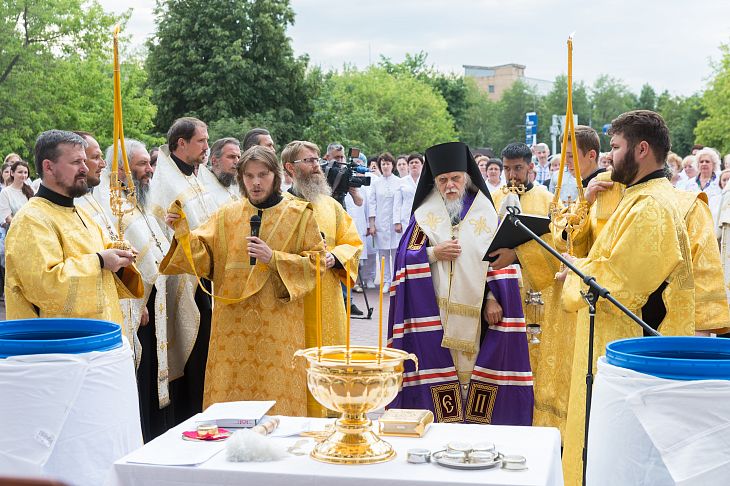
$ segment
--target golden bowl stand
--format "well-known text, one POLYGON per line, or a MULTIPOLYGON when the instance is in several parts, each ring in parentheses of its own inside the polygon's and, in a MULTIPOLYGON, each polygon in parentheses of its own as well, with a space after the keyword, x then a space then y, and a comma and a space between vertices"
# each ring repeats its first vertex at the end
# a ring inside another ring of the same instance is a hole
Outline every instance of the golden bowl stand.
POLYGON ((297 351, 294 357, 301 356, 307 360, 307 385, 314 398, 323 406, 342 414, 335 424, 334 431, 313 449, 311 457, 321 462, 337 464, 373 464, 391 460, 396 454, 391 445, 379 437, 372 429, 372 422, 366 414, 387 405, 394 399, 401 388, 405 360, 412 359, 418 365, 416 356, 397 349, 383 348, 380 356, 377 347, 351 346, 348 357, 345 346, 329 346, 320 348, 310 348, 297 351))

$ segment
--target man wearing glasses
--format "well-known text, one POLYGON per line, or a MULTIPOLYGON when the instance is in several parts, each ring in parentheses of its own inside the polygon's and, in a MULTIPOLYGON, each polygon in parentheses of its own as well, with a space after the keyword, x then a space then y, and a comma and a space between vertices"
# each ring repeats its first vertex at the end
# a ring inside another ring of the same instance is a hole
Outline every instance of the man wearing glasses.
MULTIPOLYGON (((288 144, 282 152, 281 157, 285 171, 292 177, 292 186, 288 191, 289 196, 310 202, 314 210, 315 219, 326 242, 326 257, 322 264, 325 269, 322 282, 322 320, 323 324, 322 345, 335 345, 345 343, 345 328, 346 312, 340 284, 349 281, 352 286, 357 279, 359 256, 363 246, 354 221, 341 205, 330 196, 331 192, 320 166, 320 153, 317 145, 306 141, 295 141, 288 144)), ((315 346, 315 315, 316 309, 315 296, 312 291, 305 299, 305 338, 307 347, 315 346)), ((310 394, 308 400, 314 403, 307 407, 310 411, 315 403, 310 394)))

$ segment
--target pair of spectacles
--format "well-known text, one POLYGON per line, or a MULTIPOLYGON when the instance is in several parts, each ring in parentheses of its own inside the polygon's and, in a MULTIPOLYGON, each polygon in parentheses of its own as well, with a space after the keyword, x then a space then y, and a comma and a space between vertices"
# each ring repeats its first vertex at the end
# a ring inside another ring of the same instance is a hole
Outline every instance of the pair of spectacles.
POLYGON ((305 163, 310 165, 314 165, 318 163, 319 163, 319 158, 315 157, 309 157, 311 158, 306 158, 298 160, 295 160, 294 163, 305 163))

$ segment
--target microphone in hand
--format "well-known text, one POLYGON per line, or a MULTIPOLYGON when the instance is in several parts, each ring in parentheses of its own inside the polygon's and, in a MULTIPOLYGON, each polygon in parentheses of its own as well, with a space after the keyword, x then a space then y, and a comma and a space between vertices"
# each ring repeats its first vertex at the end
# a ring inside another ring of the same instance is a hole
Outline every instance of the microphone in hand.
MULTIPOLYGON (((260 216, 255 214, 251 217, 250 221, 251 235, 253 237, 258 237, 261 224, 261 220, 260 216)), ((256 258, 252 256, 250 258, 250 265, 253 266, 256 264, 256 258)))

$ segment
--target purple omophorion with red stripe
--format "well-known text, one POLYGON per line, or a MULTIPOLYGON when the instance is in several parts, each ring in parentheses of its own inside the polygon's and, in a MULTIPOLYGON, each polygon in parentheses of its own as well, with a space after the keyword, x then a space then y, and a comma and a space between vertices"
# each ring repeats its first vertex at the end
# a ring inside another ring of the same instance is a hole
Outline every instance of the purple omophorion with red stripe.
MULTIPOLYGON (((515 265, 487 273, 486 284, 503 309, 503 318, 495 325, 488 325, 482 317, 481 344, 464 399, 450 350, 441 346, 444 331, 442 325, 425 244, 416 249, 408 248, 414 231, 420 231, 413 215, 395 256, 393 281, 390 290, 390 305, 388 329, 388 346, 416 354, 419 361, 419 371, 410 361, 405 364, 403 388, 388 408, 426 409, 431 410, 439 422, 464 422, 506 425, 531 425, 534 399, 525 324, 519 287, 519 269, 515 265)), ((485 285, 485 279, 475 271, 474 285, 485 285)))

